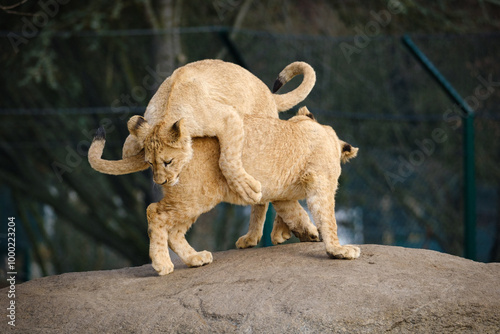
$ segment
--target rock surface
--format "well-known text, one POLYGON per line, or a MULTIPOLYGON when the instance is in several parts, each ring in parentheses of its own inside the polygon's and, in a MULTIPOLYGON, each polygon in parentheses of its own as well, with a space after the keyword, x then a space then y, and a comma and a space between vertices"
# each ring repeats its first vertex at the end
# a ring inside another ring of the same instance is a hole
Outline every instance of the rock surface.
MULTIPOLYGON (((432 251, 363 244, 361 258, 354 260, 332 260, 327 257, 322 243, 302 243, 267 248, 227 251, 214 254, 214 263, 200 268, 188 268, 177 262, 175 272, 159 278, 150 265, 116 270, 66 274, 38 279, 18 285, 16 291, 16 329, 8 325, 5 316, 0 325, 0 332, 45 333, 321 333, 409 332, 440 333, 446 332, 495 333, 500 332, 500 263, 484 264, 432 251)), ((7 302, 7 289, 1 289, 0 300, 5 314, 7 302)))

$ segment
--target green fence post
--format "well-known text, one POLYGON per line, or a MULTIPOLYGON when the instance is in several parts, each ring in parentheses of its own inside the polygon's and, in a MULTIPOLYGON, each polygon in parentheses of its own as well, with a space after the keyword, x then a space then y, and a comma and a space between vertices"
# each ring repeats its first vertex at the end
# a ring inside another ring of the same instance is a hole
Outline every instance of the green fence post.
POLYGON ((465 123, 463 128, 464 134, 464 187, 465 195, 464 200, 465 206, 464 210, 465 216, 464 239, 465 245, 464 249, 465 257, 474 260, 476 259, 476 199, 475 176, 475 168, 474 164, 475 160, 475 152, 474 145, 475 141, 474 136, 474 113, 469 113, 464 121, 465 123))
POLYGON ((271 239, 271 233, 273 228, 273 224, 275 216, 275 211, 271 204, 269 204, 269 207, 267 212, 266 213, 266 218, 263 231, 262 242, 262 247, 268 247, 273 245, 271 239))
POLYGON ((475 172, 474 125, 474 111, 439 71, 425 55, 413 42, 409 36, 405 35, 402 39, 403 43, 423 66, 440 85, 449 96, 465 111, 463 131, 464 140, 463 149, 464 187, 464 256, 472 260, 476 260, 476 201, 475 172))

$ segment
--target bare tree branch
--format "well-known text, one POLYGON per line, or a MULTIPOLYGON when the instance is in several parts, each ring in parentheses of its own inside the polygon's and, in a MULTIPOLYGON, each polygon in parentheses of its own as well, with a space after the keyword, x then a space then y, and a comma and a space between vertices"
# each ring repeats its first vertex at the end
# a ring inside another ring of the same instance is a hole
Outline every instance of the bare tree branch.
POLYGON ((12 9, 20 6, 27 2, 27 0, 22 0, 21 2, 8 6, 6 6, 0 5, 0 9, 4 11, 9 14, 19 15, 28 16, 33 16, 36 14, 30 13, 22 12, 11 10, 12 9))

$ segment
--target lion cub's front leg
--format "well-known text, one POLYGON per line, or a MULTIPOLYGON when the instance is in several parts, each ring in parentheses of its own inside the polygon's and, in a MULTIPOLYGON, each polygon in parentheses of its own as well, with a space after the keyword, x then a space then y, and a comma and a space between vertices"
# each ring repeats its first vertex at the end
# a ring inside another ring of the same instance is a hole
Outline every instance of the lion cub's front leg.
POLYGON ((208 264, 212 263, 213 259, 212 253, 206 251, 196 252, 196 250, 191 247, 185 238, 185 234, 196 218, 193 218, 173 225, 169 231, 169 240, 168 240, 170 248, 175 252, 188 267, 199 267, 208 264))
MULTIPOLYGON (((260 182, 255 179, 244 170, 241 159, 244 142, 244 130, 243 121, 240 116, 235 113, 231 108, 223 114, 224 124, 220 124, 216 131, 221 150, 219 164, 222 172, 225 177, 230 188, 243 198, 246 203, 253 204, 258 203, 262 197, 261 186, 260 182)), ((221 113, 224 113, 224 108, 222 108, 221 113)))
POLYGON ((165 224, 168 218, 166 214, 157 212, 159 207, 158 203, 153 203, 147 207, 148 229, 148 233, 150 240, 150 247, 149 254, 152 261, 152 265, 159 275, 166 275, 174 271, 174 266, 170 258, 168 247, 168 232, 165 224))

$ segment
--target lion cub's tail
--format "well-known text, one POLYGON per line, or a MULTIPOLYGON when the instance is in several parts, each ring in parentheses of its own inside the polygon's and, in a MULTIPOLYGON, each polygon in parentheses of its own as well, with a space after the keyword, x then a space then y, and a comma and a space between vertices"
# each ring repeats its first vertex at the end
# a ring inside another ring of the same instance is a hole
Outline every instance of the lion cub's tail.
POLYGON ((272 92, 277 92, 280 88, 297 75, 301 74, 304 76, 301 84, 295 89, 290 92, 281 95, 275 94, 273 95, 279 112, 288 110, 305 99, 315 85, 316 77, 314 69, 308 64, 304 62, 293 62, 284 68, 280 73, 274 84, 272 92))
POLYGON ((357 156, 357 153, 359 149, 341 140, 338 141, 340 141, 341 151, 341 162, 344 163, 348 162, 351 159, 357 156))
POLYGON ((90 164, 92 168, 104 174, 119 175, 127 174, 144 170, 150 166, 145 162, 144 155, 144 151, 142 151, 136 155, 120 160, 113 161, 101 159, 105 144, 105 130, 101 126, 98 130, 89 149, 88 158, 90 164))

